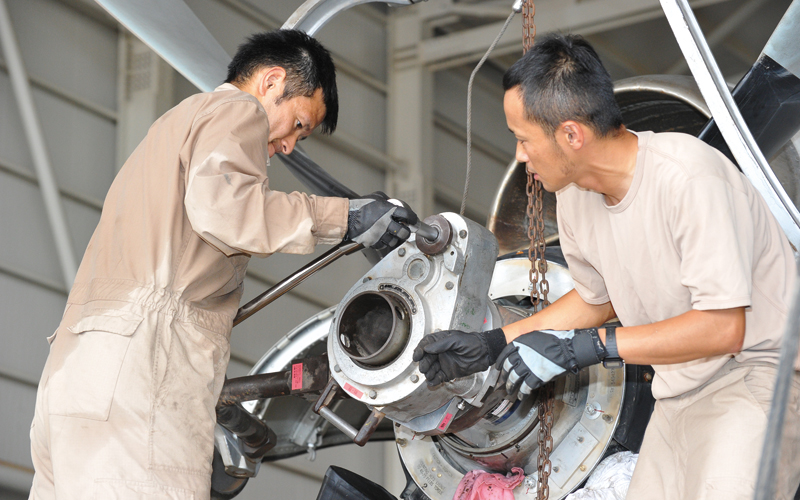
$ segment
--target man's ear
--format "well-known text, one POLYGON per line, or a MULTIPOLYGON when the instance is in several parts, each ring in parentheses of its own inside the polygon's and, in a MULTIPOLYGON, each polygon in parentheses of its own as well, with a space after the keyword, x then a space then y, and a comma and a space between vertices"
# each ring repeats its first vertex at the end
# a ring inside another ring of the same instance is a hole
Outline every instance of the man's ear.
POLYGON ((569 121, 562 122, 557 131, 557 134, 560 135, 566 147, 568 147, 575 151, 576 151, 582 148, 586 139, 584 127, 582 124, 572 120, 567 120, 569 121))
POLYGON ((264 96, 272 94, 278 97, 282 95, 284 89, 286 77, 286 72, 284 68, 277 66, 265 68, 259 72, 256 89, 260 96, 264 96))

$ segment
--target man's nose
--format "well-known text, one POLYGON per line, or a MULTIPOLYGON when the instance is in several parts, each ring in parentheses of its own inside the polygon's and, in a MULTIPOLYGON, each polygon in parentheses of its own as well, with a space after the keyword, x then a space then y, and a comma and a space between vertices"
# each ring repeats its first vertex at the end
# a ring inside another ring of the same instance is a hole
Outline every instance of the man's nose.
POLYGON ((288 137, 281 140, 281 152, 284 154, 290 154, 293 150, 296 144, 296 138, 292 136, 293 137, 288 137))
POLYGON ((521 143, 518 142, 516 147, 515 156, 517 161, 521 163, 526 163, 530 160, 528 156, 524 150, 524 148, 522 148, 521 143))

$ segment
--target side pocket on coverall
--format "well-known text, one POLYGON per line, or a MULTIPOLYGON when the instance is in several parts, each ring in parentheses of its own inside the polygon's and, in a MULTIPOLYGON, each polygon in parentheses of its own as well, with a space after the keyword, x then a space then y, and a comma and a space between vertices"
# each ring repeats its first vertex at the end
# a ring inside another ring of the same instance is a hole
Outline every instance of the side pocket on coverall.
POLYGON ((142 317, 134 313, 115 310, 95 310, 65 330, 60 331, 51 348, 52 362, 48 390, 49 414, 105 421, 109 415, 113 396, 124 358, 132 336, 142 321, 142 317))

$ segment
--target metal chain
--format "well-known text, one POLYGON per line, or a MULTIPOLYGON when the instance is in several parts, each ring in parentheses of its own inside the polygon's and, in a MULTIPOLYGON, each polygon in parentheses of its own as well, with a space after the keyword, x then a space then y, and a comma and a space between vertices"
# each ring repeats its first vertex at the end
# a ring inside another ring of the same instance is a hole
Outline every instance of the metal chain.
MULTIPOLYGON (((546 244, 544 236, 543 193, 541 182, 535 180, 532 173, 527 172, 527 180, 526 191, 528 199, 527 209, 529 246, 528 255, 531 264, 529 275, 531 286, 531 300, 534 310, 539 310, 550 304, 548 298, 549 284, 546 278, 546 263, 545 256, 546 244)), ((550 457, 553 447, 552 437, 554 394, 553 384, 547 384, 542 389, 542 397, 538 409, 539 420, 537 469, 538 473, 537 492, 537 500, 549 500, 549 486, 548 482, 552 469, 550 457)), ((524 0, 522 8, 523 54, 531 48, 535 37, 536 29, 534 21, 535 7, 533 0, 524 0)))

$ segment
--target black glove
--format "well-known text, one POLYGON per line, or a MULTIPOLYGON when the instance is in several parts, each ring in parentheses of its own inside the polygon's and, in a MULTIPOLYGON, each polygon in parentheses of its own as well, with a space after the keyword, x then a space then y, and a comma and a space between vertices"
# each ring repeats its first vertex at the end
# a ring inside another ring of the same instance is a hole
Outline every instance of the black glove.
POLYGON ((408 226, 418 223, 418 217, 410 207, 402 201, 396 200, 390 201, 387 195, 379 191, 369 195, 349 201, 348 228, 344 239, 360 243, 365 247, 369 247, 380 250, 386 248, 394 249, 405 241, 411 235, 408 226))
POLYGON ((531 332, 520 336, 507 345, 498 358, 496 367, 502 370, 501 377, 507 377, 506 388, 509 395, 513 395, 518 389, 518 399, 523 399, 536 389, 553 379, 564 374, 568 370, 575 374, 582 368, 599 363, 609 355, 598 334, 597 328, 564 331, 545 330, 531 332))
POLYGON ((425 375, 429 385, 434 386, 450 380, 467 376, 485 370, 493 364, 502 350, 507 345, 502 329, 495 329, 485 332, 464 332, 456 330, 449 330, 432 333, 424 337, 415 349, 413 355, 413 361, 419 362, 419 369, 425 375))

